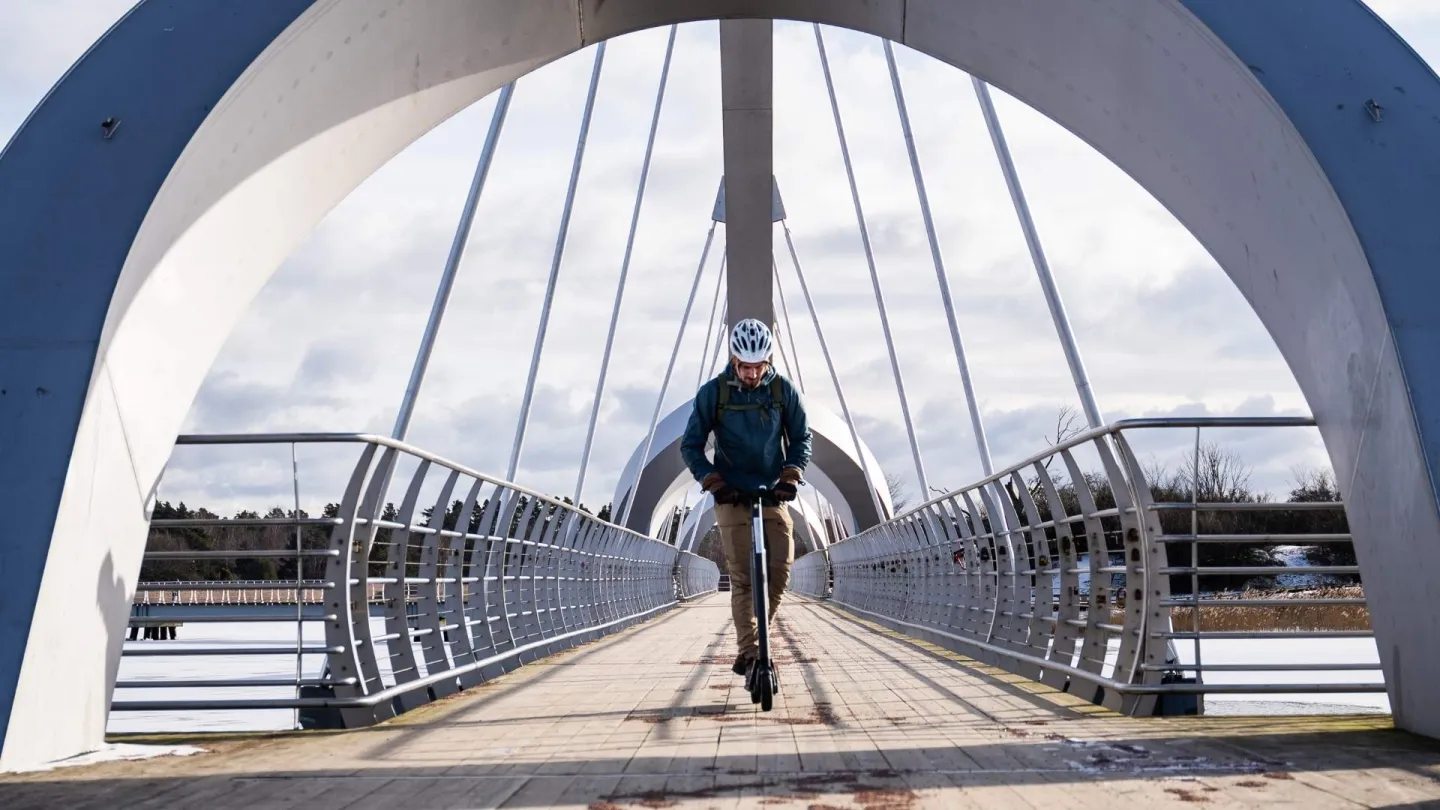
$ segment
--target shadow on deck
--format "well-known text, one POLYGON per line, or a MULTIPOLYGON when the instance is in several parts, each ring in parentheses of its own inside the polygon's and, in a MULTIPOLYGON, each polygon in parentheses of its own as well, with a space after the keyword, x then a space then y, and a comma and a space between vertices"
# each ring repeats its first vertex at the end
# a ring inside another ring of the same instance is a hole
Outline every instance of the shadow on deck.
POLYGON ((821 603, 800 599, 786 603, 777 629, 782 688, 773 713, 758 713, 729 667, 734 652, 727 599, 723 593, 673 611, 653 621, 544 661, 381 726, 349 732, 166 737, 206 747, 208 755, 109 764, 0 778, 0 805, 7 808, 132 806, 163 807, 578 807, 594 809, 740 806, 888 810, 928 807, 1066 807, 1114 801, 1250 805, 1295 802, 1310 808, 1440 806, 1440 744, 1393 730, 1384 716, 1128 718, 951 653, 870 626, 821 603))

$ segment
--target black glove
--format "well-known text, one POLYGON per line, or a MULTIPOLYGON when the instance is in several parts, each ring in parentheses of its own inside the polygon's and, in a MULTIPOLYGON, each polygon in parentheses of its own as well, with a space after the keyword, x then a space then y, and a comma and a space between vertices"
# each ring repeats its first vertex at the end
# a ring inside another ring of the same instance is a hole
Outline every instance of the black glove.
POLYGON ((782 469, 779 480, 773 487, 773 494, 777 501, 786 502, 794 500, 798 493, 797 488, 802 482, 802 473, 799 468, 788 466, 782 469))
POLYGON ((716 504, 729 505, 742 505, 744 498, 740 492, 727 484, 725 484, 711 494, 716 504))

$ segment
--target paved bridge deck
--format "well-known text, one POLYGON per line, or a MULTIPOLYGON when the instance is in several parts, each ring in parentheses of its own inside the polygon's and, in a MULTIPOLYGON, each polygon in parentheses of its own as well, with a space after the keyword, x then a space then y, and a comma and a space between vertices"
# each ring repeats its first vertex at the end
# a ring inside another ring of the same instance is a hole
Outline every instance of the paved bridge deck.
POLYGON ((676 610, 644 625, 530 666, 464 694, 369 730, 204 738, 208 754, 0 777, 0 807, 255 808, 289 806, 320 808, 707 808, 762 807, 804 810, 944 808, 1111 807, 1118 800, 1156 807, 1201 803, 1214 807, 1293 806, 1308 808, 1440 806, 1440 745, 1391 730, 1387 717, 1125 719, 1071 697, 859 622, 826 605, 796 599, 781 610, 778 651, 784 687, 771 714, 758 713, 728 668, 733 652, 727 597, 722 594, 676 610))

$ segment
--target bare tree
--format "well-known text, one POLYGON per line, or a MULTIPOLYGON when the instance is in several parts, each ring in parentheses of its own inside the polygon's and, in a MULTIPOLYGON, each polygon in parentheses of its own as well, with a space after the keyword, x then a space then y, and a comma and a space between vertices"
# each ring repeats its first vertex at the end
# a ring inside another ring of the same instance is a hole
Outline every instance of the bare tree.
MULTIPOLYGON (((1042 434, 1042 439, 1048 447, 1057 447, 1085 431, 1088 427, 1081 421, 1081 414, 1071 405, 1061 405, 1056 414, 1053 433, 1042 434)), ((1042 512, 1048 513, 1048 499, 1039 475, 1026 476, 1023 471, 1019 474, 1025 487, 1042 512)), ((1056 473, 1052 471, 1052 466, 1059 457, 1058 453, 1046 458, 1041 464, 1046 474, 1057 487, 1064 488, 1068 481, 1068 475, 1063 471, 1056 473)), ((1023 511, 1024 507, 1011 477, 1007 476, 1001 485, 1009 495, 1017 511, 1023 511)))
MULTIPOLYGON (((1041 438, 1048 447, 1055 447, 1084 432, 1088 428, 1081 420, 1080 413, 1071 405, 1065 404, 1057 411, 1053 434, 1043 434, 1041 438)), ((1048 475, 1057 456, 1051 456, 1042 463, 1048 475)), ((1031 484, 1032 493, 1039 493, 1039 482, 1037 477, 1031 484)))
POLYGON ((903 512, 912 502, 912 496, 906 488, 902 479, 894 473, 887 473, 885 479, 894 511, 897 515, 903 512))
MULTIPOLYGON (((1325 467, 1296 467, 1291 469, 1293 485, 1287 500, 1292 503, 1340 503, 1343 499, 1334 472, 1325 467)), ((1290 513, 1282 531, 1295 534, 1348 534, 1350 530, 1347 515, 1343 509, 1331 510, 1307 510, 1290 513)), ((1319 543, 1305 547, 1304 556, 1308 564, 1324 566, 1349 566, 1358 564, 1352 543, 1340 542, 1336 543, 1319 543)), ((1338 584, 1352 584, 1361 581, 1356 574, 1339 574, 1328 577, 1338 584)))
POLYGON ((1322 467, 1309 467, 1295 466, 1291 470, 1294 487, 1291 491, 1289 501, 1294 502, 1329 502, 1343 500, 1335 476, 1330 469, 1322 467))
POLYGON ((1053 436, 1046 435, 1042 437, 1048 446, 1056 446, 1085 431, 1087 427, 1081 420, 1080 413, 1071 405, 1067 404, 1061 406, 1057 413, 1053 436))
POLYGON ((1254 493, 1250 486, 1251 470, 1235 451, 1222 448, 1212 442, 1200 445, 1198 459, 1198 470, 1195 458, 1187 459, 1185 466, 1185 477, 1198 494, 1198 500, 1202 502, 1250 502, 1268 500, 1263 494, 1254 493))

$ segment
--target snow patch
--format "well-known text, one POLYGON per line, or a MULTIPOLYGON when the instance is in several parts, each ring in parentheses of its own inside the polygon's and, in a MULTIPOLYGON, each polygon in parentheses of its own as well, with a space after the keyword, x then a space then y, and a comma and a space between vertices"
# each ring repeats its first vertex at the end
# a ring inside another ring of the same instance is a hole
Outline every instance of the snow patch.
POLYGON ((106 744, 101 749, 62 760, 6 771, 14 773, 40 772, 69 767, 75 767, 121 761, 147 759, 165 756, 188 756, 202 753, 206 753, 205 749, 186 745, 165 746, 155 745, 127 744, 106 744))
POLYGON ((1192 773, 1261 773, 1284 765, 1284 763, 1247 760, 1214 761, 1202 756, 1153 751, 1141 745, 1103 741, 1091 741, 1060 737, 1057 741, 1083 756, 1083 760, 1065 759, 1067 766, 1075 771, 1088 774, 1114 773, 1170 775, 1192 773))

